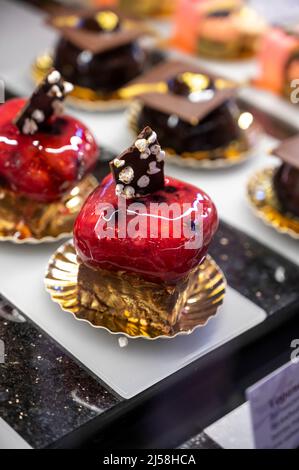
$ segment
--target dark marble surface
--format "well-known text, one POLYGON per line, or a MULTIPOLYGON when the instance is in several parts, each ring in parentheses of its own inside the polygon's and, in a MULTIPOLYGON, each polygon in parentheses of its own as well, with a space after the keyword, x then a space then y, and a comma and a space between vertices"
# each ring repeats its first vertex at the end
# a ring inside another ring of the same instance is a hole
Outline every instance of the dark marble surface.
POLYGON ((93 377, 79 364, 73 359, 53 340, 0 296, 0 338, 4 341, 5 351, 4 362, 0 359, 0 416, 34 448, 41 448, 45 447, 119 403, 120 399, 103 384, 93 377))
POLYGON ((258 305, 264 309, 268 315, 274 314, 287 307, 291 307, 293 303, 299 303, 299 290, 298 286, 299 272, 299 267, 278 254, 242 232, 233 228, 227 224, 221 222, 219 229, 209 251, 225 273, 229 285, 258 305))

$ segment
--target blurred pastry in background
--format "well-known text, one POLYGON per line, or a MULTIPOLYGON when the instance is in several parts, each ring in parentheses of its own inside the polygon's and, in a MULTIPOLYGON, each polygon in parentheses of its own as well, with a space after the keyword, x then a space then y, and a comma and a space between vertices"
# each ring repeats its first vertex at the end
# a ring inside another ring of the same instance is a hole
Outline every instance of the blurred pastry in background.
POLYGON ((271 91, 289 98, 293 90, 292 82, 299 79, 299 25, 292 27, 276 27, 271 29, 264 38, 259 55, 259 76, 254 82, 255 84, 271 91))
POLYGON ((34 79, 39 80, 52 65, 69 81, 74 84, 75 88, 71 94, 71 98, 74 104, 89 108, 87 104, 98 101, 109 101, 118 99, 118 89, 142 73, 150 64, 150 54, 147 48, 140 43, 141 38, 149 37, 154 32, 139 22, 124 16, 115 10, 99 9, 99 10, 75 12, 71 14, 55 16, 48 19, 48 24, 59 32, 60 36, 52 56, 43 55, 36 59, 33 70, 34 79))
POLYGON ((211 58, 224 59, 234 59, 248 57, 254 55, 258 50, 261 38, 267 29, 266 23, 253 9, 249 7, 241 0, 180 0, 178 6, 175 17, 174 34, 172 41, 174 45, 192 54, 197 54, 211 58))
POLYGON ((175 0, 123 0, 119 0, 119 6, 123 11, 140 16, 159 16, 170 15, 174 12, 176 5, 177 1, 175 0))

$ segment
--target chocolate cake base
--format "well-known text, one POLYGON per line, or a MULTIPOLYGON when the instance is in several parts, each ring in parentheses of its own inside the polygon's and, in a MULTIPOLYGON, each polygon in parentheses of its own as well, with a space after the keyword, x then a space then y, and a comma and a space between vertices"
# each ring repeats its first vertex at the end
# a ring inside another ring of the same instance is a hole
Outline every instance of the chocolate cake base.
POLYGON ((237 105, 233 101, 222 105, 210 113, 196 125, 185 122, 174 115, 169 115, 145 105, 143 105, 138 115, 136 123, 138 130, 148 125, 154 127, 159 137, 159 141, 163 149, 171 149, 180 155, 198 152, 202 152, 204 158, 209 158, 209 153, 214 151, 220 149, 219 153, 223 156, 223 149, 236 142, 240 151, 248 151, 249 145, 245 133, 238 127, 238 119, 240 111, 237 105))
POLYGON ((65 79, 77 86, 89 88, 98 93, 109 94, 114 92, 121 87, 138 76, 144 70, 146 59, 146 54, 139 44, 135 42, 118 47, 114 49, 97 54, 92 54, 87 51, 83 51, 62 37, 59 41, 56 47, 53 66, 63 75, 65 79))
POLYGON ((175 285, 159 284, 147 281, 140 276, 122 271, 115 272, 102 269, 95 269, 88 266, 83 263, 80 263, 78 275, 78 294, 80 305, 90 312, 91 318, 94 324, 96 319, 95 315, 113 315, 122 320, 126 320, 134 323, 138 322, 142 325, 150 325, 164 333, 169 333, 172 327, 177 321, 182 310, 198 276, 198 267, 185 278, 180 281, 175 285))

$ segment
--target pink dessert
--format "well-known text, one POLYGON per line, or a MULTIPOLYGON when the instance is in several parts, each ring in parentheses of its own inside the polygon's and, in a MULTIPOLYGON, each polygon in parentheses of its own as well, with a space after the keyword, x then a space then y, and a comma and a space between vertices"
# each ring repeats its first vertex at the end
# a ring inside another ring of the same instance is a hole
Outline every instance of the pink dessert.
POLYGON ((252 8, 248 7, 244 1, 240 0, 180 0, 178 4, 175 20, 173 43, 180 48, 192 54, 197 53, 208 57, 230 59, 238 58, 255 54, 258 48, 260 40, 266 29, 266 23, 252 8))
POLYGON ((292 29, 272 28, 265 37, 262 43, 259 56, 259 75, 254 84, 270 90, 277 94, 286 95, 289 97, 292 89, 291 82, 299 78, 299 27, 292 29))
POLYGON ((198 277, 199 266, 205 258, 209 245, 218 226, 218 220, 216 208, 209 196, 199 188, 173 178, 163 176, 164 157, 154 132, 148 127, 143 130, 132 147, 111 162, 112 175, 107 176, 100 186, 92 193, 84 205, 76 221, 74 231, 74 241, 80 265, 78 278, 79 290, 79 300, 83 306, 103 314, 112 309, 116 316, 123 317, 128 310, 133 318, 153 323, 166 331, 176 322, 187 297, 198 277), (137 210, 142 225, 142 214, 148 220, 144 230, 132 238, 128 233, 130 226, 136 218, 137 210), (176 203, 179 212, 158 212, 156 204, 162 204, 167 207, 176 203), (178 232, 174 221, 179 219, 181 228, 185 225, 190 225, 190 232, 178 232), (201 239, 198 245, 187 245, 200 233, 201 239), (99 225, 106 228, 107 232, 99 234, 99 225), (158 221, 156 231, 153 231, 152 220, 158 221), (107 219, 111 224, 108 231, 107 219))
POLYGON ((89 131, 80 121, 63 114, 63 99, 72 88, 71 84, 64 81, 59 72, 52 70, 37 88, 29 99, 13 99, 0 106, 0 232, 1 236, 23 239, 33 237, 38 239, 48 236, 55 237, 62 233, 69 233, 72 229, 74 220, 85 198, 95 188, 96 180, 89 174, 96 162, 98 151, 94 138, 89 131), (72 192, 76 186, 76 194, 72 192))

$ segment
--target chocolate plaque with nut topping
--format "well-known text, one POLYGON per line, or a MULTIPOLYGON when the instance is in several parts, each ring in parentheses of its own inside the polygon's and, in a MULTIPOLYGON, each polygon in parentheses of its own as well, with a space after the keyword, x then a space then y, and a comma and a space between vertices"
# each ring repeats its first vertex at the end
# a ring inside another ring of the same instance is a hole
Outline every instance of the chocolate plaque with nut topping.
POLYGON ((143 104, 166 114, 172 115, 176 115, 181 119, 193 125, 197 125, 201 120, 224 103, 234 97, 236 92, 236 87, 230 82, 223 79, 214 77, 206 73, 200 68, 195 65, 184 62, 171 61, 159 65, 147 73, 130 83, 130 85, 140 84, 153 84, 153 88, 145 87, 145 93, 140 93, 139 98, 143 104), (157 83, 157 92, 154 87, 157 83), (164 83, 166 87, 160 87, 164 83))
POLYGON ((150 127, 146 127, 138 136, 134 144, 119 156, 110 162, 110 166, 116 185, 116 195, 125 197, 128 199, 146 195, 164 188, 164 163, 165 153, 161 148, 157 139, 157 135, 150 127))

